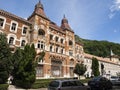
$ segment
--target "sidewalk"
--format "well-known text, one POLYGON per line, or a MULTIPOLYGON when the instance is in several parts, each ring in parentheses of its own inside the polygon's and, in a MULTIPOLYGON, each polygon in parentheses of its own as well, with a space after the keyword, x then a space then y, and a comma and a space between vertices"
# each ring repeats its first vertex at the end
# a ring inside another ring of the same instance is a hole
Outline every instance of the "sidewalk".
POLYGON ((13 85, 9 85, 8 90, 47 90, 47 88, 34 89, 25 89, 17 88, 13 85))

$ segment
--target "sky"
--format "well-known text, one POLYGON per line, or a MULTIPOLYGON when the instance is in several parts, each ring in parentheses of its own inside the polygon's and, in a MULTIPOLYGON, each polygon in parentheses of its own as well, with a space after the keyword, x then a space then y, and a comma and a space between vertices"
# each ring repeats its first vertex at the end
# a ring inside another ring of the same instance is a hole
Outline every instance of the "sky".
MULTIPOLYGON (((70 26, 73 30, 75 33, 75 34, 84 39, 97 40, 103 40, 118 43, 120 43, 120 0, 41 0, 41 4, 42 3, 44 7, 44 11, 49 19, 54 22, 59 26, 61 26, 61 21, 64 15, 68 20, 70 26)), ((36 4, 40 1, 38 0, 0 0, 0 9, 2 9, 18 16, 24 18, 28 18, 32 13, 36 4)))

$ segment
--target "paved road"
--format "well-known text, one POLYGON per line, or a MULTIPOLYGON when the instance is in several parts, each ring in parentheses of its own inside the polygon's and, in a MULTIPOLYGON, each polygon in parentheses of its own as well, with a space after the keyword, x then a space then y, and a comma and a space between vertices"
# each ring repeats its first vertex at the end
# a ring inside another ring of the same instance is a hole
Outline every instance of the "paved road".
MULTIPOLYGON (((11 85, 9 85, 8 90, 27 90, 25 89, 16 88, 15 86, 11 85)), ((111 90, 120 90, 120 86, 113 86, 113 89, 111 90)), ((47 90, 47 88, 40 88, 38 89, 26 89, 29 90, 47 90)))
POLYGON ((11 85, 9 85, 8 90, 47 90, 47 88, 34 89, 26 89, 16 88, 15 86, 11 85))

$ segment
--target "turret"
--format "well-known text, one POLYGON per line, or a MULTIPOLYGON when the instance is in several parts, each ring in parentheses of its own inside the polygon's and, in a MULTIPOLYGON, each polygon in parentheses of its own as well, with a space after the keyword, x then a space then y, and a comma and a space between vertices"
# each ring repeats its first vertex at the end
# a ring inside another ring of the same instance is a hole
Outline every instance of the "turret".
POLYGON ((68 21, 65 16, 65 14, 61 22, 61 28, 64 30, 68 30, 73 32, 73 31, 69 25, 68 21))

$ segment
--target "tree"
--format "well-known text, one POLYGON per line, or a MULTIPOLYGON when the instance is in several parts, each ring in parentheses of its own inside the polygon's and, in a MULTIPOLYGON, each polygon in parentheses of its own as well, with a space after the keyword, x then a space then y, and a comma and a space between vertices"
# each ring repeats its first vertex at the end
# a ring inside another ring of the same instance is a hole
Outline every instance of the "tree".
POLYGON ((15 59, 14 57, 16 57, 16 60, 17 60, 16 63, 14 63, 15 66, 14 67, 13 74, 12 72, 13 76, 13 83, 17 86, 24 88, 30 88, 35 81, 36 77, 36 72, 35 67, 36 63, 35 62, 36 52, 34 46, 34 45, 33 43, 30 47, 30 45, 26 45, 24 48, 24 50, 21 50, 19 49, 15 52, 13 59, 15 59))
POLYGON ((96 58, 92 58, 92 65, 91 70, 92 68, 92 74, 95 76, 99 76, 100 75, 99 68, 99 64, 97 59, 96 58))
POLYGON ((86 70, 86 66, 82 63, 81 64, 77 63, 74 70, 74 73, 78 75, 80 80, 80 75, 84 75, 84 74, 86 70))
POLYGON ((11 58, 10 60, 11 57, 11 54, 9 46, 7 43, 7 39, 5 34, 0 33, 0 84, 6 83, 9 76, 10 68, 11 64, 10 62, 11 58))

